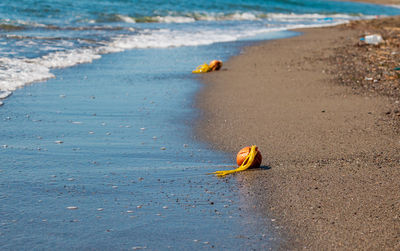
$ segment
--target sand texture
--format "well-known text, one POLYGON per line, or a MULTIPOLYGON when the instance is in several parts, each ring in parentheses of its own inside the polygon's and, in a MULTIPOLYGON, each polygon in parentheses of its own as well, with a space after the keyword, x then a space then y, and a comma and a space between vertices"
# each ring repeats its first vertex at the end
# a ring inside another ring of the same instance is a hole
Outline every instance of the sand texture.
POLYGON ((297 249, 310 248, 314 250, 336 249, 351 249, 400 250, 400 139, 391 117, 387 113, 393 106, 394 98, 374 92, 358 91, 350 86, 341 84, 334 72, 342 70, 334 60, 336 51, 343 46, 356 46, 361 31, 343 27, 308 29, 302 36, 258 44, 244 49, 243 53, 226 63, 222 71, 204 75, 204 87, 197 100, 197 104, 204 113, 198 128, 198 134, 217 148, 234 154, 243 146, 256 144, 264 155, 263 165, 271 168, 247 171, 227 178, 236 178, 246 189, 246 198, 257 212, 274 219, 277 227, 282 227, 283 249, 297 249))

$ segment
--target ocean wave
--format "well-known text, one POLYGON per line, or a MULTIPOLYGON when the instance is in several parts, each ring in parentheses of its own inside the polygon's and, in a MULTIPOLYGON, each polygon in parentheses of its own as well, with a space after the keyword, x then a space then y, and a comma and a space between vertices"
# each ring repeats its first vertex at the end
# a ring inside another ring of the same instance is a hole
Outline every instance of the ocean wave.
POLYGON ((175 13, 170 13, 164 16, 160 15, 151 16, 135 17, 128 17, 124 16, 123 18, 120 17, 118 21, 123 21, 127 20, 127 22, 132 22, 132 19, 136 23, 192 23, 198 21, 235 21, 252 20, 256 20, 262 18, 263 14, 257 14, 249 12, 237 12, 228 14, 222 13, 200 13, 194 12, 196 13, 181 13, 183 14, 175 13))
POLYGON ((184 13, 180 14, 174 13, 169 13, 169 15, 161 16, 160 15, 139 17, 134 17, 119 15, 115 15, 114 18, 108 20, 130 23, 192 23, 198 21, 251 21, 268 19, 273 19, 285 21, 286 20, 296 20, 325 19, 329 18, 336 19, 352 19, 363 16, 354 14, 353 15, 347 14, 306 14, 284 13, 272 13, 250 12, 221 13, 196 13, 184 13))
POLYGON ((44 24, 39 23, 30 21, 19 20, 5 19, 0 19, 0 27, 11 27, 9 28, 17 30, 22 29, 24 29, 28 27, 46 27, 46 25, 44 24))
MULTIPOLYGON (((275 24, 272 22, 268 22, 261 23, 256 26, 243 25, 228 28, 224 27, 218 28, 212 27, 199 29, 196 25, 182 30, 170 29, 135 29, 131 33, 116 35, 110 38, 106 41, 100 41, 86 45, 84 48, 74 48, 54 51, 43 56, 35 58, 12 58, 4 57, 0 58, 0 91, 12 91, 29 83, 46 80, 55 77, 51 72, 51 69, 70 67, 79 64, 88 63, 100 58, 104 54, 119 52, 126 50, 140 48, 159 48, 208 45, 213 43, 234 41, 258 35, 264 33, 298 28, 324 26, 333 25, 346 22, 351 19, 358 19, 362 17, 343 15, 299 14, 270 14, 263 18, 268 18, 272 20, 281 20, 275 24), (273 25, 267 26, 268 23, 273 25)), ((246 20, 257 18, 257 16, 247 16, 242 13, 238 16, 234 16, 228 17, 237 19, 246 20)), ((180 20, 174 20, 175 23, 180 20)))

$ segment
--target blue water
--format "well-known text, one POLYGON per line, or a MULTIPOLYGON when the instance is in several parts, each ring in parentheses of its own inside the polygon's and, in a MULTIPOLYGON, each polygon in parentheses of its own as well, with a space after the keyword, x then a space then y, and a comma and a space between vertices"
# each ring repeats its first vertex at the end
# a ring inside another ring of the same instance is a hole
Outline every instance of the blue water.
POLYGON ((286 30, 290 28, 332 25, 354 19, 400 14, 400 9, 367 4, 320 1, 219 1, 206 4, 198 1, 44 1, 39 0, 12 1, 4 0, 0 4, 0 96, 9 96, 0 108, 0 250, 43 249, 97 249, 112 250, 146 248, 150 250, 217 248, 215 249, 276 249, 282 241, 275 231, 279 226, 271 224, 267 218, 249 214, 244 209, 249 206, 244 196, 246 187, 234 178, 218 179, 206 173, 231 167, 234 158, 229 154, 211 150, 210 146, 196 138, 192 129, 202 114, 194 108, 194 97, 202 86, 191 72, 197 65, 215 59, 225 60, 239 53, 242 47, 261 39, 277 39, 297 34, 286 30))

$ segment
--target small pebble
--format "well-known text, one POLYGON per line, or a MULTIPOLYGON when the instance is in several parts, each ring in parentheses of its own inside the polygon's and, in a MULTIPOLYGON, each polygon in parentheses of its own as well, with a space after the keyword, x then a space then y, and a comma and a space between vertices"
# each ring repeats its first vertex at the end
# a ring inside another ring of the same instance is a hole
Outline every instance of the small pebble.
POLYGON ((159 149, 163 150, 166 150, 166 147, 162 147, 159 149))

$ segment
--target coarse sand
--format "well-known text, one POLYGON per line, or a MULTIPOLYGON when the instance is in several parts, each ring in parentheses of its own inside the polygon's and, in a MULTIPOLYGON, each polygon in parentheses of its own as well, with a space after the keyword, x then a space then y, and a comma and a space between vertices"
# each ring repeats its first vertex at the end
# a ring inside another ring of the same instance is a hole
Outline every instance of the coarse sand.
POLYGON ((197 99, 197 105, 203 113, 197 131, 200 138, 212 143, 215 148, 232 153, 233 160, 235 153, 244 146, 256 144, 263 154, 263 165, 269 167, 251 170, 227 177, 227 179, 238 179, 247 201, 257 213, 272 219, 281 233, 283 249, 310 249, 315 250, 338 249, 400 250, 400 136, 393 126, 392 119, 385 114, 392 105, 393 99, 376 93, 359 92, 338 82, 334 73, 337 65, 332 64, 336 49, 342 46, 354 46, 360 35, 358 31, 341 26, 337 27, 306 29, 303 35, 286 39, 265 42, 245 48, 243 53, 225 63, 222 71, 207 74, 202 77, 204 86, 197 99))

